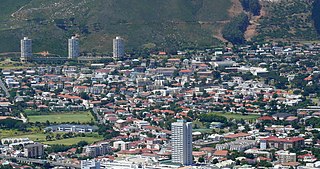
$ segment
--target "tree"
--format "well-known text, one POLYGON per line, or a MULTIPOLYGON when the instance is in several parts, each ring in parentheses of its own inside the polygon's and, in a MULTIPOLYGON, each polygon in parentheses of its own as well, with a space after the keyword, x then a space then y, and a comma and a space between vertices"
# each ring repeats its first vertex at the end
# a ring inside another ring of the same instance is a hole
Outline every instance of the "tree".
POLYGON ((60 140, 61 139, 61 135, 59 134, 60 133, 56 134, 55 138, 57 139, 55 140, 60 140))
POLYGON ((52 139, 51 135, 46 135, 46 139, 47 141, 51 141, 52 139))
POLYGON ((87 143, 89 142, 84 141, 81 141, 77 143, 77 146, 79 147, 83 147, 89 144, 87 143))
POLYGON ((89 100, 89 98, 90 98, 88 94, 84 92, 82 92, 81 94, 80 92, 80 97, 85 100, 89 100))
POLYGON ((199 157, 198 162, 200 163, 204 163, 205 161, 204 157, 199 157))
POLYGON ((241 3, 243 8, 244 8, 245 11, 250 12, 254 15, 256 16, 260 15, 261 6, 259 2, 259 0, 240 0, 241 3))
POLYGON ((232 19, 232 21, 225 25, 225 26, 222 31, 223 37, 232 43, 238 45, 236 44, 241 44, 245 43, 244 33, 246 30, 249 24, 249 19, 247 15, 243 13, 238 16, 232 19))

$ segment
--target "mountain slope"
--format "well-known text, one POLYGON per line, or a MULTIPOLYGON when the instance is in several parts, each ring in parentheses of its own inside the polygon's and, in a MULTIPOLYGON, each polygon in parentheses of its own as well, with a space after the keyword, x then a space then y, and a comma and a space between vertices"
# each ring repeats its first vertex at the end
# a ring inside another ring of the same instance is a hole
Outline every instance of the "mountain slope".
POLYGON ((112 38, 117 35, 123 36, 127 42, 128 49, 148 47, 154 47, 160 49, 175 49, 186 47, 209 46, 220 43, 213 36, 213 32, 215 32, 221 27, 222 21, 229 20, 228 11, 231 5, 231 0, 133 0, 52 0, 48 1, 38 0, 19 0, 19 3, 14 3, 10 0, 1 0, 0 7, 11 6, 5 11, 0 13, 0 52, 15 51, 19 51, 19 39, 24 36, 28 36, 34 40, 34 51, 37 52, 47 50, 52 53, 63 55, 67 54, 66 39, 75 33, 80 35, 82 50, 89 52, 111 52, 112 43, 112 38))
POLYGON ((312 11, 314 3, 318 0, 278 0, 274 2, 263 2, 263 4, 266 14, 260 18, 258 29, 258 39, 285 40, 318 40, 319 36, 316 31, 314 24, 314 20, 312 20, 312 11))

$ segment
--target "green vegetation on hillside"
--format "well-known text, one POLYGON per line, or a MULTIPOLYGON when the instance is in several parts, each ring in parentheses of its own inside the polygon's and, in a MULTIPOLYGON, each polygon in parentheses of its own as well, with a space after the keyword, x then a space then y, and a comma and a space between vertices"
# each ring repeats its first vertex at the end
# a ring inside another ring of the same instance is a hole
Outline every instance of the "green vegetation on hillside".
POLYGON ((261 17, 258 28, 258 34, 259 32, 258 38, 264 40, 262 39, 291 40, 315 40, 319 38, 314 26, 311 15, 312 7, 312 1, 291 0, 289 1, 283 1, 275 3, 265 2, 264 7, 266 12, 265 16, 261 17))
POLYGON ((243 8, 244 8, 245 11, 250 12, 254 15, 256 15, 256 16, 260 15, 261 5, 260 6, 259 0, 240 0, 241 3, 243 8))
POLYGON ((247 15, 243 13, 238 16, 232 19, 230 23, 226 24, 222 31, 223 37, 229 41, 234 44, 241 44, 245 43, 244 33, 246 30, 249 24, 249 20, 247 15))
POLYGON ((313 4, 312 13, 312 18, 314 22, 315 28, 318 34, 320 34, 320 11, 319 13, 320 9, 320 1, 316 0, 315 0, 313 4))
POLYGON ((137 1, 127 0, 94 0, 90 1, 82 0, 54 0, 50 1, 36 0, 24 0, 17 4, 7 0, 4 2, 0 2, 1 6, 9 5, 6 12, 0 12, 0 18, 3 17, 6 22, 0 27, 0 52, 15 51, 19 51, 19 39, 24 36, 28 36, 33 39, 34 47, 34 52, 46 51, 63 56, 67 55, 67 40, 71 35, 80 34, 81 47, 84 52, 101 52, 99 53, 111 52, 112 44, 112 38, 119 35, 126 39, 126 47, 129 51, 132 49, 143 48, 148 44, 153 44, 155 49, 164 50, 174 50, 179 48, 196 47, 208 47, 221 43, 213 37, 213 33, 222 26, 219 21, 229 20, 228 11, 231 5, 231 0, 199 0, 195 1, 183 0, 141 0, 137 1), (22 6, 21 10, 17 11, 22 6), (13 17, 10 15, 14 13, 13 17))
POLYGON ((16 11, 23 6, 31 1, 32 0, 1 0, 0 3, 0 9, 1 7, 0 14, 0 21, 4 21, 8 19, 13 12, 14 11, 16 11))

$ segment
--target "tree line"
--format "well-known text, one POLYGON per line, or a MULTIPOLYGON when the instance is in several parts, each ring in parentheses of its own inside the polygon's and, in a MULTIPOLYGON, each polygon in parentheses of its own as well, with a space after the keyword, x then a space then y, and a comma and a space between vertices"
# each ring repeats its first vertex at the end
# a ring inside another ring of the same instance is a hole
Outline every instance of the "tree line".
POLYGON ((244 33, 249 25, 249 20, 248 16, 244 13, 242 13, 234 18, 227 24, 224 27, 222 31, 223 37, 230 42, 236 45, 243 44, 247 41, 245 40, 244 36, 244 33))
POLYGON ((23 123, 21 120, 17 120, 9 118, 5 119, 0 120, 0 128, 3 129, 16 129, 20 131, 26 131, 27 129, 27 124, 23 123))

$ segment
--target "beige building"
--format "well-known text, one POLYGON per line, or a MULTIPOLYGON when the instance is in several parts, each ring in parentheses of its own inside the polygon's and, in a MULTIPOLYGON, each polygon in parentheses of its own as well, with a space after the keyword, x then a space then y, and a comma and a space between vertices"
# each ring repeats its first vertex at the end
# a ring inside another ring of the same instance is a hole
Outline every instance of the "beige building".
POLYGON ((284 163, 292 162, 296 162, 296 153, 291 153, 288 151, 281 150, 279 151, 278 151, 275 153, 279 163, 283 164, 284 163))

